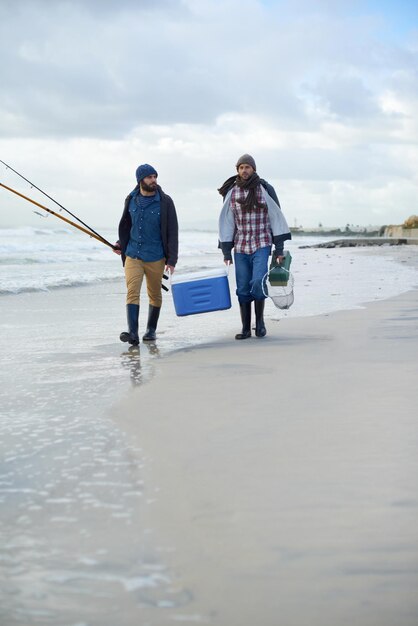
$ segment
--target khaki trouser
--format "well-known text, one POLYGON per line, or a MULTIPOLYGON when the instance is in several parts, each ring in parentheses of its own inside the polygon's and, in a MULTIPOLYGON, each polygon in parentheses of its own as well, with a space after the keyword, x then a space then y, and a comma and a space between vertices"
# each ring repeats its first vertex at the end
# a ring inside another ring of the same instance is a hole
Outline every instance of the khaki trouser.
POLYGON ((155 307, 161 307, 162 303, 161 283, 165 266, 165 258, 154 262, 145 262, 139 259, 134 259, 130 257, 126 257, 125 266, 125 276, 127 288, 127 295, 126 304, 139 304, 141 287, 145 275, 146 279, 147 291, 149 300, 149 304, 155 307))

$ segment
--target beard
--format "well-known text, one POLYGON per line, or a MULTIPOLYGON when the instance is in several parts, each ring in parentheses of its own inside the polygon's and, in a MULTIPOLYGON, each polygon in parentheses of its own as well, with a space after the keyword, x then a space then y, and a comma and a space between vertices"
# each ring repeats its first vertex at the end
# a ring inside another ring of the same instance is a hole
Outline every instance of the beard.
POLYGON ((145 181, 141 181, 141 187, 144 191, 149 192, 155 192, 157 189, 157 183, 152 183, 149 185, 145 183, 143 182, 145 181))

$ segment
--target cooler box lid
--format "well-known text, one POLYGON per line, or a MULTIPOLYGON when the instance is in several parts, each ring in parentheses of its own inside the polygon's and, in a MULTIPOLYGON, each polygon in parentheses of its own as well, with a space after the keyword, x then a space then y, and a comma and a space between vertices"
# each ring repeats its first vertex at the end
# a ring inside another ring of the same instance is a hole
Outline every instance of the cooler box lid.
POLYGON ((227 276, 227 272, 226 268, 219 268, 202 270, 197 272, 183 273, 183 274, 175 272, 171 277, 171 284, 177 284, 185 282, 189 282, 199 280, 204 280, 210 278, 224 277, 227 276))

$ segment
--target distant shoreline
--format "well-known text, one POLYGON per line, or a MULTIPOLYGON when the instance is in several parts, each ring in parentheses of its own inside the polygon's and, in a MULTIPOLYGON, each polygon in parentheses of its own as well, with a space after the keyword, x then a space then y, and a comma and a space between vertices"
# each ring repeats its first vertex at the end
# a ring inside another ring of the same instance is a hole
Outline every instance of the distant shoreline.
POLYGON ((394 237, 390 238, 376 237, 357 237, 355 238, 348 238, 340 239, 313 244, 299 246, 300 249, 309 248, 334 248, 357 247, 382 246, 416 245, 418 245, 418 238, 402 238, 394 237))
POLYGON ((339 228, 327 230, 304 229, 294 228, 290 227, 290 232, 294 235, 307 236, 311 237, 312 236, 327 237, 331 236, 340 237, 376 237, 381 236, 382 231, 385 227, 380 228, 377 230, 372 230, 368 231, 364 229, 360 231, 344 230, 339 229, 339 228))

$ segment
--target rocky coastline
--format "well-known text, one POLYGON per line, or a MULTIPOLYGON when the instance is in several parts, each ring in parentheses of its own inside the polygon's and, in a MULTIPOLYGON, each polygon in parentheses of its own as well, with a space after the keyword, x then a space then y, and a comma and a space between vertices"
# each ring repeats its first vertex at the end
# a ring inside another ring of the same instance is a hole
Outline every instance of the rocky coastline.
POLYGON ((303 245, 299 246, 300 249, 309 248, 336 248, 359 247, 382 246, 418 245, 418 238, 389 237, 364 237, 348 238, 344 238, 308 245, 303 245))

